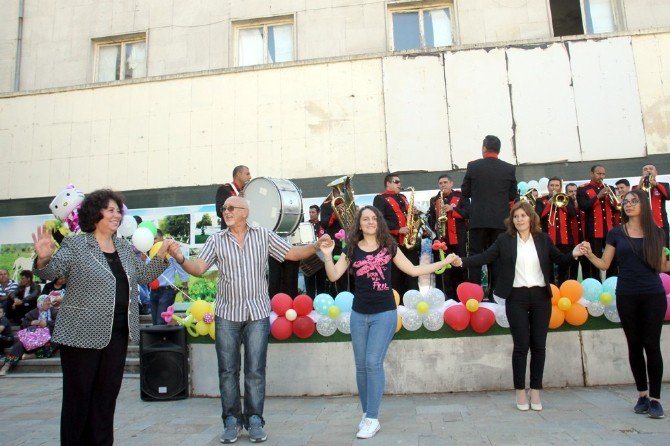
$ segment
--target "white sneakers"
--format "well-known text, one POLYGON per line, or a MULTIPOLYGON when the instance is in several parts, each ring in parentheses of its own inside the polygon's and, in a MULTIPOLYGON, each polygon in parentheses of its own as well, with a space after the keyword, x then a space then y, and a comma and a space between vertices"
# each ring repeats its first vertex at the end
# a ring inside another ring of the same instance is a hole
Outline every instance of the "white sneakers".
POLYGON ((378 419, 364 418, 361 423, 360 428, 356 436, 360 439, 365 439, 373 437, 380 429, 380 424, 378 419))
POLYGON ((359 423, 358 428, 359 431, 363 428, 365 419, 366 419, 366 413, 363 413, 361 420, 359 423))

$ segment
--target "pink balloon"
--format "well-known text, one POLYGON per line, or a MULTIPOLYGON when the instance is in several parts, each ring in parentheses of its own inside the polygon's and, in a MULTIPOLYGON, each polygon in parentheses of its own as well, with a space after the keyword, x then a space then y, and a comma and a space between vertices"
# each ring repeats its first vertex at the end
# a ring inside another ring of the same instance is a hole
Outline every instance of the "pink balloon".
POLYGON ((670 319, 670 295, 669 293, 666 297, 667 301, 667 307, 664 320, 669 321, 670 319))
POLYGON ((495 322, 495 314, 490 310, 486 308, 479 308, 476 312, 472 314, 471 319, 471 325, 474 331, 480 334, 484 333, 490 329, 495 322))
POLYGON ((484 291, 481 285, 476 284, 468 282, 462 282, 457 288, 457 296, 461 302, 466 303, 469 299, 473 298, 480 302, 483 300, 484 295, 484 291))
POLYGON ((660 273, 659 275, 661 279, 666 295, 670 293, 670 275, 669 275, 665 273, 660 273))
POLYGON ((271 328, 271 333, 274 338, 278 340, 283 340, 288 339, 291 335, 293 331, 293 324, 284 317, 278 317, 272 325, 271 328))
POLYGON ((274 312, 279 316, 284 316, 287 310, 293 308, 293 301, 290 296, 284 293, 278 293, 272 297, 271 302, 271 307, 274 312))
POLYGON ((470 313, 463 304, 456 304, 458 305, 453 305, 446 309, 444 313, 444 317, 445 323, 453 329, 457 331, 461 331, 465 329, 468 325, 470 321, 470 313))

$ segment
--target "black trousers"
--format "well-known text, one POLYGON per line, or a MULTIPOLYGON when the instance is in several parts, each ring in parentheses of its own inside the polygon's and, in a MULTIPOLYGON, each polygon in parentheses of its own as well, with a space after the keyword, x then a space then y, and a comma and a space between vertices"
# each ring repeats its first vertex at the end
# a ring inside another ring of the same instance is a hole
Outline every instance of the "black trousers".
MULTIPOLYGON (((605 248, 606 242, 606 238, 589 238, 586 240, 590 243, 593 253, 600 258, 605 248)), ((588 266, 585 271, 583 263, 582 278, 594 278, 600 281, 601 279, 600 270, 589 262, 588 266)), ((615 259, 613 259, 610 266, 606 272, 606 278, 618 275, 618 266, 615 259)))
POLYGON ((305 291, 307 295, 313 298, 318 294, 326 292, 326 275, 325 268, 322 268, 311 276, 304 276, 306 290, 305 291))
MULTIPOLYGON (((467 269, 452 267, 447 269, 441 274, 435 274, 435 287, 444 292, 447 299, 458 300, 456 292, 458 285, 467 280, 467 269)), ((453 253, 461 257, 466 257, 465 243, 458 245, 447 245, 448 249, 445 254, 453 253)), ((433 260, 437 261, 441 260, 439 251, 433 251, 433 260)))
MULTIPOLYGON (((560 287, 562 283, 569 279, 577 280, 577 274, 579 263, 575 260, 567 265, 560 265, 560 264, 556 266, 556 278, 554 284, 560 287)), ((560 244, 556 245, 560 252, 565 254, 573 252, 574 246, 572 245, 564 245, 560 244)))
MULTIPOLYGON (((393 262, 392 265, 392 287, 399 293, 401 301, 405 292, 411 289, 418 290, 418 278, 410 276, 401 271, 393 262)), ((415 265, 419 265, 420 255, 420 239, 419 239, 415 248, 409 250, 403 246, 399 246, 399 248, 411 263, 415 265)))
POLYGON ((506 301, 506 313, 514 343, 512 358, 513 379, 515 389, 520 390, 525 389, 525 377, 528 351, 531 351, 530 368, 530 389, 542 389, 542 384, 546 347, 546 341, 551 312, 551 300, 545 287, 513 288, 512 292, 506 301))
POLYGON ((286 260, 283 262, 276 261, 273 257, 269 257, 268 260, 269 269, 268 280, 268 292, 271 299, 276 293, 285 293, 294 299, 298 294, 298 281, 299 261, 294 261, 286 260))
MULTIPOLYGON (((469 251, 468 256, 479 254, 485 251, 493 244, 500 234, 504 233, 505 229, 489 228, 475 228, 469 230, 469 251)), ((474 283, 481 284, 481 267, 470 267, 468 270, 469 281, 474 283)), ((488 282, 489 290, 495 289, 496 275, 496 271, 493 264, 487 265, 488 275, 488 282)))
POLYGON ((61 446, 113 445, 113 426, 116 401, 121 386, 126 358, 128 342, 128 328, 124 329, 114 329, 109 343, 104 349, 91 349, 61 345, 61 363, 63 375, 63 396, 61 418, 61 446))
POLYGON ((657 294, 639 294, 633 295, 617 294, 616 305, 627 342, 629 353, 629 362, 636 384, 637 390, 641 392, 649 389, 649 397, 660 399, 663 370, 663 363, 660 344, 660 340, 664 317, 667 307, 667 300, 663 293, 657 294), (649 386, 647 387, 647 377, 649 386))

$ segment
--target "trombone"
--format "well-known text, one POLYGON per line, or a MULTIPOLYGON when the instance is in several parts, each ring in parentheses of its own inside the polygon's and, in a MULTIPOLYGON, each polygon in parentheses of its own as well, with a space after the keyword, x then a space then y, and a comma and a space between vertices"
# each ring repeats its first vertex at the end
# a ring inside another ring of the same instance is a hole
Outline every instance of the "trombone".
POLYGON ((550 207, 548 219, 549 222, 553 222, 557 215, 560 208, 562 208, 568 205, 570 201, 570 197, 564 193, 558 192, 551 197, 550 202, 550 207))

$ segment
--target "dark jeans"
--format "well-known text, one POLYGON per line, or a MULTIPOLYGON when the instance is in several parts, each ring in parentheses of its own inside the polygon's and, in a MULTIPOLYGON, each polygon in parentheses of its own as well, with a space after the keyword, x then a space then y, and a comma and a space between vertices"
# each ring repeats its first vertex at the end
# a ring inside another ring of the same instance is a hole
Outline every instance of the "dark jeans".
MULTIPOLYGON (((469 256, 482 253, 492 245, 497 239, 499 235, 505 232, 505 229, 489 228, 474 228, 469 231, 469 256)), ((495 289, 496 276, 497 272, 495 269, 494 264, 487 264, 488 278, 488 285, 490 291, 495 289)), ((470 267, 468 270, 469 281, 474 283, 481 284, 481 267, 470 267)))
POLYGON ((551 302, 545 287, 536 287, 526 288, 514 288, 510 295, 506 300, 506 313, 509 323, 514 345, 513 349, 512 360, 514 387, 518 390, 525 389, 525 377, 528 351, 531 351, 530 370, 530 389, 542 389, 542 382, 545 359, 546 340, 551 311, 551 302))
MULTIPOLYGON (((443 291, 447 299, 458 300, 456 293, 457 286, 467 280, 467 269, 463 268, 452 267, 447 269, 441 274, 435 274, 435 287, 443 291)), ((466 257, 466 251, 465 246, 453 245, 448 245, 448 249, 445 253, 445 255, 452 253, 464 258, 466 257)), ((436 262, 441 260, 439 251, 433 251, 433 260, 436 262)))
MULTIPOLYGON (((411 289, 418 290, 418 278, 410 276, 401 271, 393 262, 392 264, 392 288, 398 292, 402 303, 402 299, 405 292, 411 289)), ((399 248, 411 263, 415 265, 419 265, 420 251, 420 246, 417 246, 413 249, 409 250, 402 246, 399 246, 399 248)), ((416 244, 420 245, 420 238, 416 244)))
POLYGON ((113 445, 113 426, 116 401, 121 386, 126 358, 128 342, 128 328, 124 329, 114 329, 109 344, 102 349, 79 348, 61 345, 61 363, 63 375, 63 396, 61 418, 61 446, 113 445))
POLYGON ((305 291, 307 295, 313 298, 318 294, 326 292, 326 275, 325 268, 322 268, 311 276, 304 276, 306 290, 305 291))
POLYGON ((236 417, 238 424, 248 427, 248 420, 252 415, 263 416, 266 382, 266 365, 268 338, 270 331, 269 318, 252 321, 234 322, 215 316, 215 322, 216 338, 215 343, 218 365, 222 410, 222 418, 224 422, 228 416, 236 417), (240 345, 244 345, 244 410, 242 410, 240 399, 240 345))
POLYGON ((616 305, 627 342, 629 353, 629 362, 636 384, 637 390, 641 392, 647 390, 647 376, 649 385, 649 397, 660 399, 663 370, 663 362, 660 344, 660 340, 667 303, 666 296, 662 293, 656 294, 637 294, 633 295, 617 294, 616 305))
POLYGON ((151 316, 153 325, 162 325, 167 324, 161 316, 161 313, 166 311, 168 307, 174 303, 177 292, 174 288, 166 286, 150 291, 150 296, 151 316))
MULTIPOLYGON (((590 243, 592 251, 597 257, 601 258, 607 242, 605 238, 589 238, 586 240, 590 243)), ((601 277, 600 270, 595 266, 589 262, 588 267, 584 271, 584 264, 582 264, 583 269, 582 273, 583 279, 588 278, 594 278, 600 281, 601 277)), ((618 266, 615 259, 613 259, 610 266, 605 273, 607 278, 618 275, 618 266)))

